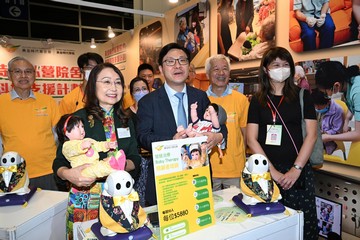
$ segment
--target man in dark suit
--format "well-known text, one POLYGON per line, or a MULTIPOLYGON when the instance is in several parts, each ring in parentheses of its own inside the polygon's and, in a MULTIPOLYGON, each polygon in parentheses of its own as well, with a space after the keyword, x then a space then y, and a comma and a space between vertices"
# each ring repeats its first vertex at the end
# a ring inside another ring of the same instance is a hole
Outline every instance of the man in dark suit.
MULTIPOLYGON (((190 109, 191 104, 197 102, 198 106, 197 110, 198 116, 203 116, 210 102, 205 92, 201 90, 186 85, 186 81, 189 73, 189 64, 190 54, 187 49, 175 43, 169 43, 160 50, 158 63, 160 71, 165 79, 165 83, 163 87, 143 97, 139 102, 137 114, 138 127, 137 128, 137 134, 140 145, 145 149, 151 151, 152 142, 186 138, 185 130, 177 132, 177 127, 179 122, 177 118, 178 114, 178 105, 180 101, 175 95, 176 93, 183 92, 183 104, 186 113, 187 123, 191 122, 190 109)), ((149 166, 149 171, 146 189, 146 199, 149 205, 156 204, 155 180, 152 161, 149 166)), ((208 136, 207 143, 208 150, 227 137, 227 128, 222 124, 220 133, 203 133, 208 136)))

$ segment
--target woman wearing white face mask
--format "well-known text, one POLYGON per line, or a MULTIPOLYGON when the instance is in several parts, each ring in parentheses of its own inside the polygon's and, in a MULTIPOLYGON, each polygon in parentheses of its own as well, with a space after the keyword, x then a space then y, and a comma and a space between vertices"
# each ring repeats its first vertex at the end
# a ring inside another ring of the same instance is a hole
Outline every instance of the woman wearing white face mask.
MULTIPOLYGON (((145 79, 139 77, 135 77, 130 83, 129 90, 130 90, 130 94, 134 100, 134 104, 129 107, 127 111, 131 118, 135 126, 135 129, 137 129, 137 119, 136 115, 138 108, 138 103, 142 97, 149 93, 150 89, 148 83, 145 79)), ((145 195, 147 176, 149 161, 152 159, 149 159, 149 152, 139 147, 139 152, 142 156, 141 163, 141 173, 139 179, 136 183, 134 187, 138 193, 140 200, 140 205, 144 207, 145 205, 145 195)))
POLYGON ((250 104, 248 113, 247 136, 247 143, 253 153, 259 153, 267 156, 270 162, 270 170, 272 177, 279 185, 282 197, 282 201, 284 205, 304 212, 304 239, 317 239, 318 235, 316 227, 317 223, 315 197, 314 178, 312 168, 308 160, 315 144, 317 131, 317 123, 314 105, 310 96, 309 92, 305 90, 303 99, 304 105, 304 116, 306 124, 307 136, 303 141, 301 123, 302 119, 299 95, 300 88, 294 84, 294 79, 295 69, 293 59, 291 55, 285 48, 276 47, 270 49, 264 53, 259 70, 259 81, 260 89, 253 97, 250 104))

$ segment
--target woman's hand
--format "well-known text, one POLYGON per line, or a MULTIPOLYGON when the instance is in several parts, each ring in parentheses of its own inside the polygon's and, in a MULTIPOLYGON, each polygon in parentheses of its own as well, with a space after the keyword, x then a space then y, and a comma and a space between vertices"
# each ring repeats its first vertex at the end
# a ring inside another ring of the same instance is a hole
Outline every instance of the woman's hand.
POLYGON ((289 171, 282 175, 278 181, 279 185, 285 190, 287 190, 291 188, 295 183, 298 179, 301 173, 301 170, 295 169, 293 166, 289 171))
POLYGON ((91 178, 82 176, 81 174, 82 170, 83 170, 89 166, 91 165, 89 164, 85 164, 80 166, 72 168, 63 167, 59 168, 57 173, 60 178, 64 180, 67 180, 73 184, 79 187, 87 187, 91 185, 91 184, 95 182, 96 178, 91 178))

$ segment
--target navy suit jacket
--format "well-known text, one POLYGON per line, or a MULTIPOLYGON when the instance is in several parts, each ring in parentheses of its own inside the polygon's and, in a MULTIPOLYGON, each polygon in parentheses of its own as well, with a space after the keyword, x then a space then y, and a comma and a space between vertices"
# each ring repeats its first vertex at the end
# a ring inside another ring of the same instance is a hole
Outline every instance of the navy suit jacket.
MULTIPOLYGON (((159 141, 171 140, 177 132, 177 127, 175 118, 171 106, 170 101, 164 87, 162 87, 144 96, 139 102, 137 114, 137 134, 140 145, 146 150, 151 151, 151 143, 159 141)), ((188 107, 187 111, 188 115, 188 122, 191 122, 190 111, 190 104, 197 102, 198 106, 197 111, 198 116, 201 120, 210 102, 206 93, 203 91, 190 86, 186 86, 188 101, 188 107)), ((221 132, 226 140, 227 134, 227 129, 225 125, 221 125, 221 132)))

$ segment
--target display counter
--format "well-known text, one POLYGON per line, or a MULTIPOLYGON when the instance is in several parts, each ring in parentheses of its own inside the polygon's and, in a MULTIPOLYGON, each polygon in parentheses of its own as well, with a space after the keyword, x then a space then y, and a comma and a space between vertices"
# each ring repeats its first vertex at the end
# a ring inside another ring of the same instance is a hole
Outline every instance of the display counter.
MULTIPOLYGON (((231 240, 238 239, 251 239, 274 240, 284 239, 299 240, 303 239, 303 212, 294 210, 287 208, 286 213, 273 214, 254 217, 247 217, 242 212, 243 221, 239 222, 225 223, 216 220, 216 224, 204 229, 176 239, 188 240, 201 239, 212 240, 227 239, 231 240)), ((236 206, 231 199, 241 191, 237 187, 224 190, 218 191, 213 193, 215 202, 214 207, 216 216, 216 211, 221 208, 231 208, 236 206)), ((75 234, 75 240, 92 239, 96 239, 95 235, 89 230, 94 221, 86 223, 79 224, 80 229, 76 229, 74 224, 74 231, 78 231, 81 230, 81 234, 75 234)), ((147 213, 152 213, 157 211, 156 206, 144 208, 147 213)), ((155 236, 159 234, 159 229, 153 229, 155 236)))
POLYGON ((64 192, 42 190, 36 192, 32 198, 29 201, 25 208, 21 205, 0 207, 0 239, 5 240, 20 240, 39 239, 44 240, 48 239, 55 240, 59 239, 64 240, 66 235, 65 220, 65 216, 67 203, 68 193, 64 192))
MULTIPOLYGON (((222 223, 217 221, 215 225, 180 238, 178 238, 184 240, 189 239, 205 239, 209 240, 228 239, 234 240, 235 239, 255 239, 270 240, 287 239, 298 240, 303 239, 303 212, 297 211, 287 208, 287 214, 281 213, 254 217, 250 217, 239 223, 222 223)), ((219 197, 223 200, 220 202, 215 202, 214 209, 216 210, 222 207, 230 207, 235 205, 231 200, 233 196, 238 194, 240 190, 236 188, 230 188, 220 191, 214 192, 214 199, 219 197)))

